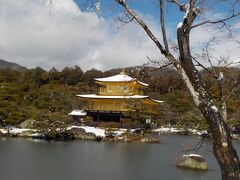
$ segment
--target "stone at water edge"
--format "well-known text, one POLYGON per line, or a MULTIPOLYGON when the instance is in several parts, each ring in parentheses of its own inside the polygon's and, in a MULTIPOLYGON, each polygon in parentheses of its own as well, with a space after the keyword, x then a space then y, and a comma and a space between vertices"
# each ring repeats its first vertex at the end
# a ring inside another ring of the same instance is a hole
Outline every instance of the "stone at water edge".
POLYGON ((62 132, 54 130, 50 130, 52 131, 47 131, 43 134, 45 134, 44 137, 45 140, 51 140, 64 141, 73 140, 74 138, 73 132, 72 134, 70 131, 62 131, 62 132))
POLYGON ((183 155, 183 157, 179 158, 177 161, 177 167, 181 168, 185 168, 195 170, 204 170, 204 171, 208 169, 208 167, 207 163, 203 157, 199 155, 195 154, 190 154, 188 155, 183 155))
POLYGON ((73 133, 75 139, 84 139, 84 138, 86 134, 86 133, 85 129, 81 128, 71 128, 69 131, 73 133))
POLYGON ((90 132, 86 133, 84 136, 84 140, 96 140, 96 135, 94 133, 90 132))
POLYGON ((85 129, 81 128, 73 128, 69 130, 72 134, 73 132, 74 139, 85 140, 94 140, 101 141, 99 140, 103 138, 101 138, 98 136, 97 136, 93 133, 89 132, 87 133, 85 129))
POLYGON ((26 120, 19 124, 19 125, 21 128, 25 128, 34 129, 35 127, 34 128, 34 123, 36 123, 36 120, 31 119, 27 119, 29 120, 26 120))
POLYGON ((143 138, 139 141, 142 143, 160 143, 160 141, 159 140, 155 138, 150 136, 147 136, 143 138))

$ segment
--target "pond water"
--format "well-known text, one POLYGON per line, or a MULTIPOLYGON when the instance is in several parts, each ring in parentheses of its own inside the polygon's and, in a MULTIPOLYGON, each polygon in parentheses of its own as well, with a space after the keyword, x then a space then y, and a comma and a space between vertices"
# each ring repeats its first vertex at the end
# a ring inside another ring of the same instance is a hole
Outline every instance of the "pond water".
MULTIPOLYGON (((8 139, 4 138, 0 138, 0 179, 3 180, 157 180, 161 179, 166 180, 176 180, 220 179, 220 170, 214 157, 211 151, 212 147, 211 142, 205 141, 201 149, 195 152, 204 156, 208 163, 209 167, 209 171, 205 172, 182 170, 175 167, 176 158, 182 155, 182 151, 190 148, 196 145, 199 141, 198 137, 184 136, 172 136, 156 136, 161 139, 162 144, 139 144, 117 143, 111 143, 84 141, 62 142, 57 142, 37 141, 25 139, 13 138, 8 139)), ((235 141, 234 144, 240 155, 240 142, 235 141)))

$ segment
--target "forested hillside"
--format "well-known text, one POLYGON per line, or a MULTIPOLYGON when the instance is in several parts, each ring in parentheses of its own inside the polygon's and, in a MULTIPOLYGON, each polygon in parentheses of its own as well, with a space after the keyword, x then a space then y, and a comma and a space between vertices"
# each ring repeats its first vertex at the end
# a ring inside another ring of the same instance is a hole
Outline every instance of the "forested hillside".
MULTIPOLYGON (((123 69, 115 69, 104 72, 94 69, 83 72, 80 67, 76 66, 72 68, 67 67, 60 71, 53 68, 49 71, 45 71, 39 67, 33 69, 21 71, 22 70, 13 70, 8 68, 0 69, 0 116, 10 125, 16 125, 27 119, 32 119, 40 122, 47 122, 62 121, 68 122, 72 121, 68 114, 72 109, 78 109, 82 107, 75 94, 94 93, 98 93, 98 87, 94 82, 94 78, 110 76, 119 73, 123 69)), ((145 90, 145 93, 156 99, 165 101, 161 105, 161 113, 155 117, 155 121, 160 125, 169 123, 183 125, 187 127, 196 127, 205 128, 206 124, 198 110, 194 105, 187 89, 177 72, 171 69, 167 69, 155 70, 152 68, 132 67, 134 68, 124 68, 127 74, 140 80, 149 83, 149 87, 145 90)), ((229 123, 234 124, 240 123, 240 114, 239 110, 240 104, 240 92, 239 88, 240 74, 240 69, 234 68, 217 69, 224 72, 225 76, 224 86, 227 99, 229 123)), ((216 82, 206 71, 202 71, 203 76, 213 95, 214 99, 218 102, 219 95, 216 82)))
POLYGON ((19 65, 15 63, 11 62, 1 59, 0 60, 0 69, 3 69, 8 68, 14 70, 25 70, 28 68, 19 65))

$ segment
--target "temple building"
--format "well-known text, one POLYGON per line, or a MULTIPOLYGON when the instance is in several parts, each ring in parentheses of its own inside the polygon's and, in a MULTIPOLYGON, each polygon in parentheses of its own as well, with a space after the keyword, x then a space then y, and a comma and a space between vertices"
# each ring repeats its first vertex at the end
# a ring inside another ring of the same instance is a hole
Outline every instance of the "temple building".
POLYGON ((80 99, 84 106, 83 110, 77 111, 75 110, 69 114, 74 116, 81 115, 86 115, 91 117, 95 121, 121 121, 122 116, 125 112, 134 110, 129 107, 129 101, 139 101, 145 105, 143 106, 150 110, 156 108, 153 106, 157 106, 163 101, 153 100, 149 96, 143 95, 143 89, 149 85, 139 81, 135 78, 131 77, 122 72, 117 75, 104 78, 95 78, 95 82, 100 86, 99 94, 91 94, 77 95, 80 99))

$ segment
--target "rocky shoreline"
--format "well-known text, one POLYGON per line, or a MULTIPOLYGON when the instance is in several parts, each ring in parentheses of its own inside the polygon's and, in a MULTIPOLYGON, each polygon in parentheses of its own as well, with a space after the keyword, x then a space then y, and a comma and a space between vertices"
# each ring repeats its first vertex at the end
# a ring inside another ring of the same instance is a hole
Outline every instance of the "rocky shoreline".
MULTIPOLYGON (((20 128, 13 127, 0 129, 0 137, 20 137, 38 139, 43 139, 49 141, 60 141, 83 140, 101 141, 108 142, 115 142, 138 143, 161 143, 158 139, 154 138, 154 134, 167 134, 190 135, 196 135, 204 138, 209 136, 207 131, 200 131, 193 129, 188 129, 168 127, 162 127, 144 132, 139 129, 114 129, 93 127, 81 125, 82 126, 70 126, 66 128, 62 128, 41 130, 20 128)), ((240 140, 240 136, 234 134, 232 139, 240 140)))
POLYGON ((100 128, 85 126, 71 126, 65 129, 48 129, 43 131, 32 129, 14 128, 4 129, 0 129, 0 137, 18 137, 38 139, 43 139, 49 141, 61 141, 84 140, 99 141, 108 142, 115 142, 138 143, 160 143, 160 141, 152 136, 151 134, 141 134, 135 133, 131 131, 127 131, 126 129, 117 129, 107 130, 100 128))

